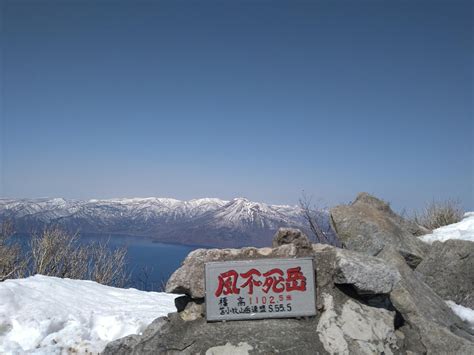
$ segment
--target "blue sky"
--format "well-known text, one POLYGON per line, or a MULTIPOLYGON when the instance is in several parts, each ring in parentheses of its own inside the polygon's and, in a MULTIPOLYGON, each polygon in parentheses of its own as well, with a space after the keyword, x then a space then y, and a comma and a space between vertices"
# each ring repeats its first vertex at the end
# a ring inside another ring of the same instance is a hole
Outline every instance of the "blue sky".
POLYGON ((471 1, 141 1, 90 1, 2 0, 1 143, 0 194, 5 197, 36 197, 97 198, 143 196, 158 196, 185 199, 210 196, 229 199, 238 196, 271 203, 296 203, 303 190, 326 205, 350 201, 358 191, 369 191, 391 202, 397 208, 418 208, 433 199, 460 198, 465 208, 474 209, 473 92, 473 14, 471 1))

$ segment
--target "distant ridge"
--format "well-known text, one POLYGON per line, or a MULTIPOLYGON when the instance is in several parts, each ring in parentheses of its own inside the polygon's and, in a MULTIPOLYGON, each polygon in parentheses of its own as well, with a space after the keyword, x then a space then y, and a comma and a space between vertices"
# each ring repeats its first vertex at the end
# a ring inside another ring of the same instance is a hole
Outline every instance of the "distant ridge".
MULTIPOLYGON (((273 235, 279 227, 294 227, 306 229, 306 223, 298 206, 276 205, 250 201, 245 198, 236 198, 230 201, 213 198, 196 199, 185 201, 169 198, 150 198, 95 199, 89 200, 72 200, 60 198, 20 199, 0 199, 0 220, 12 219, 18 232, 28 232, 53 225, 57 225, 68 230, 91 234, 120 234, 134 236, 147 236, 163 242, 224 247, 259 246, 269 245, 273 235)), ((325 216, 327 212, 319 211, 320 216, 325 216)))

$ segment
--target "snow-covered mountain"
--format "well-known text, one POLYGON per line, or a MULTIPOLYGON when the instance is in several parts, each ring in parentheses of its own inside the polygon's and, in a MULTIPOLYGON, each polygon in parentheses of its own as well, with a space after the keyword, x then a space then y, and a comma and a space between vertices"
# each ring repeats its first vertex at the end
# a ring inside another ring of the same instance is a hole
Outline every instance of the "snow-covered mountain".
POLYGON ((102 233, 149 236, 161 241, 199 245, 222 246, 268 245, 272 236, 279 227, 287 226, 305 229, 305 222, 298 206, 272 205, 250 201, 244 198, 237 198, 229 201, 213 198, 207 198, 184 201, 168 198, 153 198, 131 198, 99 200, 68 200, 60 198, 48 199, 0 199, 0 220, 10 219, 14 221, 16 230, 20 232, 28 232, 52 225, 57 225, 70 230, 85 233, 102 233))

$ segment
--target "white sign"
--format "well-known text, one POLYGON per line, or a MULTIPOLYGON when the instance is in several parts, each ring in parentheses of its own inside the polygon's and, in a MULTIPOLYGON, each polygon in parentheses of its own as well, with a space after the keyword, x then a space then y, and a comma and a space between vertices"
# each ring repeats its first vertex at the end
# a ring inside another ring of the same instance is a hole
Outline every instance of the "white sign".
POLYGON ((305 316, 312 316, 316 314, 313 258, 297 258, 295 259, 261 259, 244 261, 212 262, 205 264, 206 306, 206 316, 208 321, 272 318, 281 318, 305 316))

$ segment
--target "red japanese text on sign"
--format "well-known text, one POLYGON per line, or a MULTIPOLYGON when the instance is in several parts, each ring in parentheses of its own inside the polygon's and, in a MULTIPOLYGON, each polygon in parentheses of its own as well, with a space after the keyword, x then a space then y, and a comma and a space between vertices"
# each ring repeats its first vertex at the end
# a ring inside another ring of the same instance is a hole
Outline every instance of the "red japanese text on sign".
POLYGON ((264 293, 268 293, 270 290, 275 293, 298 291, 306 291, 306 278, 301 271, 300 267, 287 268, 285 273, 279 268, 274 268, 270 270, 263 272, 253 268, 244 273, 239 273, 232 269, 218 274, 218 285, 215 294, 216 298, 222 295, 240 294, 240 288, 247 288, 247 293, 250 295, 254 293, 254 287, 260 287, 264 293))

